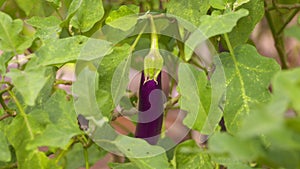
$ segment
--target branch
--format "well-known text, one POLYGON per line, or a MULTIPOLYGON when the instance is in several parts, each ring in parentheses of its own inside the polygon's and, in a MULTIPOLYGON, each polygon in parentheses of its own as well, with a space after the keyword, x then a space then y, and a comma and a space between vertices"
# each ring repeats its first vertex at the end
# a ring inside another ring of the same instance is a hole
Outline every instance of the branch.
POLYGON ((295 9, 300 8, 300 3, 295 3, 297 4, 276 4, 277 8, 288 9, 295 9))
POLYGON ((60 84, 67 85, 72 85, 73 81, 68 80, 64 80, 58 79, 60 80, 56 80, 54 84, 56 86, 60 84))
MULTIPOLYGON (((273 22, 272 17, 270 13, 270 11, 266 10, 265 15, 270 28, 272 33, 273 38, 275 42, 275 47, 279 56, 281 62, 282 68, 283 69, 287 69, 288 67, 286 59, 286 55, 284 46, 283 41, 282 34, 278 34, 276 31, 275 26, 273 22)), ((267 6, 266 2, 265 1, 265 6, 267 6)))
POLYGON ((299 12, 300 8, 296 10, 294 12, 288 16, 285 22, 282 26, 277 33, 279 36, 281 34, 286 27, 297 14, 299 12))
POLYGON ((1 116, 0 117, 0 121, 1 121, 9 117, 13 117, 16 116, 16 112, 14 110, 14 113, 8 114, 10 113, 6 113, 1 116))

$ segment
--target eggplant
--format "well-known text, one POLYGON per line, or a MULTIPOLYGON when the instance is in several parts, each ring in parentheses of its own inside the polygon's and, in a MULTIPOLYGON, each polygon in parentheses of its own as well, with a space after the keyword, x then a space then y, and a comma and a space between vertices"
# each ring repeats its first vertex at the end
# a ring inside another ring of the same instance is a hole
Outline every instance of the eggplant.
POLYGON ((145 77, 144 72, 142 72, 139 91, 138 118, 138 122, 136 128, 135 137, 137 138, 141 138, 147 141, 148 143, 153 145, 156 144, 160 136, 163 120, 163 114, 164 110, 163 101, 163 95, 161 80, 161 73, 159 73, 156 80, 154 79, 150 79, 150 80, 145 77))

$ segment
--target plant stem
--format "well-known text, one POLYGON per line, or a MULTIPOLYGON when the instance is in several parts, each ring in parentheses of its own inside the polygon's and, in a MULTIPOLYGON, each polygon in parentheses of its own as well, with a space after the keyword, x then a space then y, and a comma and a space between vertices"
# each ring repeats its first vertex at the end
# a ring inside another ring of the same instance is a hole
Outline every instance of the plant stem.
POLYGON ((11 117, 11 115, 7 113, 3 114, 5 115, 0 116, 0 121, 1 121, 9 117, 11 117))
POLYGON ((291 10, 292 9, 296 9, 300 8, 300 3, 295 3, 297 4, 276 4, 276 7, 279 8, 287 9, 291 10))
POLYGON ((133 52, 135 48, 143 33, 147 25, 146 23, 139 33, 137 37, 131 46, 130 51, 131 54, 133 52))
POLYGON ((151 28, 151 49, 154 50, 158 49, 159 48, 158 45, 158 40, 157 33, 153 17, 152 15, 149 15, 151 28))
POLYGON ((91 168, 89 167, 89 163, 88 158, 89 160, 87 147, 84 147, 84 153, 85 163, 86 169, 87 169, 91 168))
POLYGON ((75 140, 72 138, 69 142, 67 146, 66 145, 66 149, 61 151, 58 155, 55 161, 57 163, 58 163, 60 159, 64 156, 67 151, 69 151, 70 147, 75 143, 75 140))
POLYGON ((8 91, 11 96, 11 97, 14 101, 16 105, 20 112, 20 114, 23 118, 25 122, 25 124, 27 128, 30 135, 30 138, 33 139, 34 139, 34 135, 29 122, 26 114, 22 106, 12 91, 8 90, 8 91))
POLYGON ((55 86, 60 84, 67 85, 72 85, 73 81, 67 80, 63 80, 60 79, 56 80, 54 84, 55 86))
POLYGON ((229 40, 229 38, 227 34, 225 32, 224 37, 225 40, 230 53, 234 61, 234 63, 237 63, 235 54, 232 46, 229 40))
POLYGON ((164 104, 165 109, 167 109, 175 105, 179 100, 181 96, 182 95, 177 95, 176 97, 172 98, 167 102, 164 104))
MULTIPOLYGON (((265 15, 267 20, 272 33, 273 38, 275 42, 275 47, 277 51, 281 62, 282 68, 283 69, 287 69, 288 67, 286 59, 286 55, 283 41, 282 34, 278 34, 276 31, 275 26, 272 19, 270 12, 267 10, 266 9, 265 15)), ((265 1, 265 6, 267 6, 266 3, 265 1)), ((284 27, 283 28, 284 30, 284 27)))
POLYGON ((281 27, 277 33, 277 35, 281 35, 283 31, 286 27, 297 14, 299 12, 300 8, 295 10, 294 11, 294 12, 288 16, 285 22, 282 27, 281 27))
POLYGON ((160 136, 162 140, 164 138, 166 134, 165 129, 166 131, 166 121, 167 111, 165 110, 163 114, 163 117, 161 131, 161 136, 160 136))

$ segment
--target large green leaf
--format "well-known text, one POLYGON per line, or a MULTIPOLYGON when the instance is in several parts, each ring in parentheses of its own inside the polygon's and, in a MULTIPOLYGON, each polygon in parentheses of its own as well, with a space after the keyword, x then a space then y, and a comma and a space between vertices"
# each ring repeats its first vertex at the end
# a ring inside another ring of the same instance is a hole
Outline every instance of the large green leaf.
POLYGON ((50 41, 50 42, 46 44, 37 51, 36 54, 39 58, 39 64, 44 65, 59 65, 79 59, 85 60, 89 60, 101 57, 111 52, 111 45, 109 42, 102 40, 98 40, 94 39, 90 40, 89 39, 83 36, 75 36, 69 38, 61 39, 54 41, 50 41), (96 48, 95 50, 91 50, 91 48, 86 45, 91 45, 91 43, 94 48, 96 48))
POLYGON ((87 38, 82 36, 74 36, 76 37, 72 37, 49 42, 40 48, 36 53, 36 54, 40 61, 38 62, 42 65, 58 65, 66 63, 71 61, 75 61, 79 56, 80 52, 82 48, 85 44, 87 40, 87 38))
POLYGON ((132 138, 127 136, 118 134, 109 124, 103 121, 103 119, 96 121, 95 119, 91 119, 89 125, 92 130, 88 132, 95 143, 106 150, 112 152, 119 154, 122 154, 128 158, 132 163, 135 167, 142 169, 168 168, 169 165, 165 151, 162 147, 148 144, 145 140, 136 138, 132 138))
POLYGON ((240 8, 246 9, 249 11, 249 15, 245 16, 247 17, 242 18, 238 21, 236 26, 233 29, 228 35, 231 43, 233 47, 237 46, 237 45, 245 43, 248 39, 250 35, 257 23, 261 20, 264 15, 264 4, 263 0, 252 0, 247 3, 239 7, 240 8))
POLYGON ((185 58, 187 61, 191 58, 192 54, 192 50, 189 48, 193 49, 199 44, 211 37, 222 34, 227 33, 232 31, 232 30, 236 25, 239 19, 243 17, 248 15, 250 13, 245 9, 241 9, 237 11, 232 11, 224 14, 222 15, 205 15, 200 18, 200 25, 198 26, 198 30, 194 31, 189 37, 186 42, 185 48, 185 52, 186 54, 185 58))
POLYGON ((11 153, 8 146, 9 146, 9 145, 5 136, 4 134, 0 129, 0 144, 1 142, 0 147, 0 161, 7 162, 9 162, 11 159, 11 153))
POLYGON ((208 154, 208 153, 201 149, 194 140, 189 140, 180 144, 175 148, 173 160, 172 159, 173 164, 175 164, 176 169, 187 169, 185 168, 194 169, 203 169, 201 168, 209 169, 213 169, 214 167, 208 154))
POLYGON ((115 47, 113 52, 103 58, 99 58, 96 62, 77 62, 77 80, 73 86, 73 92, 78 98, 75 102, 76 109, 77 113, 85 115, 92 116, 97 119, 103 115, 110 118, 111 112, 115 106, 113 103, 112 92, 118 94, 118 96, 120 92, 125 92, 127 87, 127 82, 124 86, 123 79, 128 79, 129 68, 128 63, 130 63, 130 58, 126 59, 129 55, 129 45, 124 45, 120 47, 115 47), (98 72, 95 69, 99 63, 98 72), (116 81, 118 82, 112 84, 112 80, 116 81), (127 72, 123 72, 119 70, 127 70, 127 72), (121 90, 120 85, 121 85, 123 90, 121 90), (126 65, 123 64, 125 61, 126 65))
POLYGON ((210 7, 209 2, 209 0, 184 0, 186 1, 178 0, 173 0, 169 2, 167 8, 167 13, 170 14, 175 15, 175 16, 186 20, 192 23, 193 25, 197 27, 200 23, 200 19, 199 18, 203 15, 205 15, 210 7))
POLYGON ((80 32, 85 32, 91 29, 97 21, 98 22, 103 17, 104 13, 104 9, 102 5, 102 1, 96 0, 74 0, 76 1, 72 1, 72 3, 70 6, 70 8, 74 8, 74 10, 73 9, 69 9, 69 12, 72 14, 70 11, 76 11, 73 17, 71 18, 70 23, 72 26, 80 30, 80 32), (79 6, 77 5, 80 4, 79 6), (74 2, 74 6, 73 4, 74 2))
POLYGON ((61 90, 57 90, 51 97, 43 106, 43 113, 47 113, 49 116, 51 122, 52 123, 48 125, 43 133, 36 137, 34 141, 29 145, 28 144, 27 148, 33 148, 41 146, 57 147, 65 149, 69 141, 72 137, 83 133, 79 128, 76 118, 77 116, 74 110, 73 104, 73 100, 67 100, 67 96, 65 92, 61 90))
POLYGON ((99 88, 97 91, 96 95, 100 110, 104 114, 109 118, 113 109, 119 102, 121 98, 126 92, 127 87, 129 82, 129 71, 131 62, 130 53, 130 45, 126 44, 120 47, 115 47, 113 52, 103 58, 98 68, 99 76, 99 88))
POLYGON ((34 16, 25 22, 37 28, 37 32, 36 32, 35 36, 41 38, 42 40, 53 39, 57 39, 59 38, 59 34, 61 31, 60 23, 62 22, 57 18, 58 17, 52 16, 43 18, 43 17, 34 16))
POLYGON ((216 133, 210 137, 208 144, 211 152, 219 154, 227 155, 226 153, 230 153, 231 158, 235 159, 244 160, 252 160, 259 155, 260 152, 257 142, 256 142, 252 140, 243 140, 239 138, 231 136, 230 134, 226 133, 216 133))
POLYGON ((204 124, 207 118, 208 113, 211 102, 211 91, 208 82, 207 77, 204 71, 200 71, 188 64, 181 63, 179 66, 178 75, 178 89, 181 96, 179 102, 181 109, 187 111, 187 114, 183 122, 189 128, 201 131, 204 124))
POLYGON ((290 117, 286 119, 286 111, 290 109, 294 109, 292 102, 293 99, 299 103, 299 99, 297 97, 299 89, 299 69, 295 69, 279 72, 277 73, 272 81, 273 93, 271 100, 266 103, 262 103, 251 110, 249 115, 242 120, 242 126, 236 134, 230 135, 227 133, 218 133, 210 137, 208 145, 215 161, 224 165, 230 168, 249 168, 244 162, 255 161, 260 165, 268 166, 271 168, 299 168, 299 157, 300 148, 299 139, 300 141, 299 126, 300 118, 297 116, 289 115, 290 117))
POLYGON ((37 68, 30 69, 30 68, 26 69, 23 71, 16 69, 11 69, 9 73, 7 73, 7 76, 11 78, 13 83, 16 88, 21 94, 26 104, 31 106, 35 105, 36 98, 38 97, 39 93, 42 89, 47 81, 48 80, 52 77, 52 75, 51 71, 47 71, 52 68, 40 67, 35 67, 37 68))
POLYGON ((225 107, 224 114, 225 123, 227 128, 230 133, 234 133, 240 128, 241 124, 241 120, 245 118, 249 114, 252 104, 269 101, 270 95, 268 88, 272 77, 280 68, 276 61, 272 59, 263 57, 264 56, 259 55, 254 47, 250 45, 243 45, 238 47, 234 51, 234 56, 227 53, 222 53, 220 57, 222 61, 226 75, 227 80, 226 81, 227 90, 226 97, 226 103, 225 107))
POLYGON ((7 136, 8 140, 15 149, 16 156, 18 160, 18 168, 21 169, 35 168, 46 169, 57 169, 62 168, 55 164, 53 159, 49 159, 44 153, 39 151, 37 148, 33 149, 28 149, 27 146, 34 140, 36 135, 37 135, 44 129, 44 125, 41 125, 40 122, 44 116, 33 116, 30 114, 28 115, 21 111, 13 120, 13 122, 6 128, 5 132, 7 136))
POLYGON ((127 31, 134 26, 137 22, 139 10, 139 7, 134 5, 122 5, 124 6, 120 6, 119 9, 112 11, 111 12, 108 17, 107 17, 105 22, 112 27, 120 29, 124 31, 127 31))
POLYGON ((17 53, 23 53, 25 49, 26 49, 31 46, 32 40, 34 40, 30 37, 27 37, 20 34, 23 28, 23 23, 21 19, 12 20, 10 16, 0 11, 0 50, 7 51, 7 52, 11 51, 17 53))
POLYGON ((121 135, 119 135, 113 142, 123 154, 129 158, 132 163, 136 165, 138 168, 143 169, 168 168, 170 166, 169 165, 165 151, 162 147, 149 145, 145 140, 133 138, 121 135))

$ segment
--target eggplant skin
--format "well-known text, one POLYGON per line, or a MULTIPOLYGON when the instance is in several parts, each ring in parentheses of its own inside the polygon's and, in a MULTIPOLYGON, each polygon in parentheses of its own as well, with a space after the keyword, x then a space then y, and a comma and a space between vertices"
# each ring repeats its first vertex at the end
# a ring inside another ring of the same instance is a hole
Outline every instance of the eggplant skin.
POLYGON ((160 136, 163 120, 163 115, 164 109, 163 104, 163 95, 161 80, 161 74, 160 72, 156 80, 156 82, 154 79, 145 81, 145 77, 143 71, 142 73, 139 91, 138 120, 136 128, 135 137, 138 138, 142 138, 148 142, 150 144, 155 145, 157 142, 160 136))

